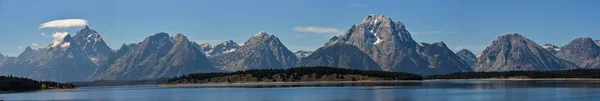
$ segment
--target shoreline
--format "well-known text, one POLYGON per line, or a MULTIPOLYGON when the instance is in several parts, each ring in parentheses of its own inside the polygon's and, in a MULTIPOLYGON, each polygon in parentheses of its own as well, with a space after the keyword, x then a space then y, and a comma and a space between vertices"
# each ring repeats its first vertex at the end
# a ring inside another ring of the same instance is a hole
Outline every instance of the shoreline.
POLYGON ((496 81, 494 80, 501 81, 535 81, 551 80, 564 81, 578 81, 585 80, 600 81, 600 78, 477 78, 473 79, 427 79, 422 81, 426 81, 431 80, 433 81, 448 80, 485 80, 496 81))
POLYGON ((167 84, 157 84, 160 86, 227 86, 238 85, 242 86, 247 85, 293 85, 312 84, 342 84, 361 83, 388 83, 407 82, 421 82, 425 80, 391 80, 389 81, 314 81, 294 82, 251 82, 231 83, 187 83, 167 84))
MULTIPOLYGON (((106 86, 88 86, 82 87, 85 88, 110 87, 116 87, 137 86, 233 86, 256 85, 300 85, 323 84, 340 84, 363 83, 387 83, 410 82, 424 82, 437 81, 460 80, 470 80, 493 81, 549 81, 553 80, 560 81, 596 81, 600 82, 600 78, 478 78, 476 79, 435 79, 413 80, 392 80, 386 81, 388 80, 382 81, 314 81, 292 82, 251 82, 229 83, 174 83, 154 84, 132 85, 128 85, 106 86)), ((78 87, 73 89, 83 88, 81 87, 78 87)))
POLYGON ((600 78, 480 78, 476 79, 436 79, 414 80, 404 80, 382 81, 318 81, 296 82, 253 82, 231 83, 188 83, 166 84, 158 84, 156 85, 163 86, 207 86, 216 85, 220 86, 235 85, 291 85, 312 84, 329 84, 350 83, 386 83, 407 82, 422 82, 437 81, 458 80, 472 80, 493 81, 549 81, 553 80, 560 81, 600 81, 600 78))

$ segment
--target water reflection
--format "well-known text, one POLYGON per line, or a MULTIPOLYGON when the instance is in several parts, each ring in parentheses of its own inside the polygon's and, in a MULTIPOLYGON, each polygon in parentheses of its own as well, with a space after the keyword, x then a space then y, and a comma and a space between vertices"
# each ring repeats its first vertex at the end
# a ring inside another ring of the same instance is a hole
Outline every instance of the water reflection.
POLYGON ((180 101, 194 101, 198 100, 207 101, 483 101, 520 101, 525 100, 562 101, 566 100, 573 101, 600 101, 600 82, 592 81, 506 81, 497 80, 487 81, 463 80, 441 80, 439 81, 407 82, 377 82, 355 83, 342 82, 320 83, 296 83, 274 84, 245 84, 211 85, 185 86, 138 86, 116 87, 97 87, 83 88, 71 90, 57 90, 47 91, 0 94, 0 100, 70 100, 101 101, 109 100, 126 101, 165 101, 169 100, 180 101))

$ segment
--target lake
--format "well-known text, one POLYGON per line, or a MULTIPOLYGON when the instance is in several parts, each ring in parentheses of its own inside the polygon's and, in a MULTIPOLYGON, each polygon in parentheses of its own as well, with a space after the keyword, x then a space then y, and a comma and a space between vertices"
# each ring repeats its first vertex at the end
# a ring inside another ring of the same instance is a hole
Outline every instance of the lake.
POLYGON ((539 101, 600 101, 600 81, 587 81, 583 80, 577 81, 538 80, 526 81, 480 80, 427 80, 429 81, 401 82, 382 82, 378 83, 374 82, 360 83, 303 83, 281 84, 242 84, 179 86, 132 86, 110 87, 83 87, 78 89, 62 90, 50 90, 31 92, 0 94, 0 99, 5 100, 53 100, 98 101, 112 100, 117 101, 164 101, 168 100, 179 101, 442 101, 524 101, 528 100, 539 101))

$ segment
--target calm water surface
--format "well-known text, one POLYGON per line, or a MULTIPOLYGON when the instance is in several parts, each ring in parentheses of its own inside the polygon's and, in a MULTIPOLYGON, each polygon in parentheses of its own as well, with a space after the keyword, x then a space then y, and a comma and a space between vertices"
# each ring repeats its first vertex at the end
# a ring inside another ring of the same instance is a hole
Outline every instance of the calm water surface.
POLYGON ((440 81, 406 82, 370 83, 338 83, 316 84, 280 84, 258 85, 214 85, 192 86, 138 86, 116 87, 91 87, 68 90, 55 90, 31 92, 0 94, 0 99, 5 100, 54 100, 99 101, 111 100, 118 101, 166 101, 170 100, 177 101, 600 101, 600 81, 488 81, 466 80, 442 80, 440 81))

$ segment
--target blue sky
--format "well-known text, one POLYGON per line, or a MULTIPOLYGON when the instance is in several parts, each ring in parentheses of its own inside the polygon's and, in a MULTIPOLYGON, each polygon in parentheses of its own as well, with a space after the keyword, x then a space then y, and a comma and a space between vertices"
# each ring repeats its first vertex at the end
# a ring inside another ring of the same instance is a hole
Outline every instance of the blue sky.
MULTIPOLYGON (((345 32, 351 25, 359 23, 367 14, 388 15, 395 21, 404 22, 416 41, 429 43, 443 41, 453 50, 467 48, 479 53, 502 33, 520 33, 540 44, 548 43, 563 45, 578 37, 589 37, 600 40, 599 28, 600 24, 599 0, 426 0, 277 0, 140 0, 0 0, 0 53, 15 56, 23 51, 23 47, 30 46, 34 43, 45 46, 52 42, 51 35, 56 29, 38 29, 39 25, 48 21, 74 18, 87 20, 90 27, 98 31, 111 48, 115 49, 124 43, 140 42, 146 37, 158 32, 167 32, 171 34, 182 33, 187 36, 191 41, 217 43, 227 40, 233 40, 241 44, 257 32, 264 31, 276 35, 291 51, 302 50, 313 50, 323 45, 336 31, 345 32), (320 33, 294 30, 297 27, 317 27, 327 30, 320 33), (46 37, 40 34, 46 32, 46 37)), ((72 35, 82 27, 77 27, 66 30, 72 35)))

